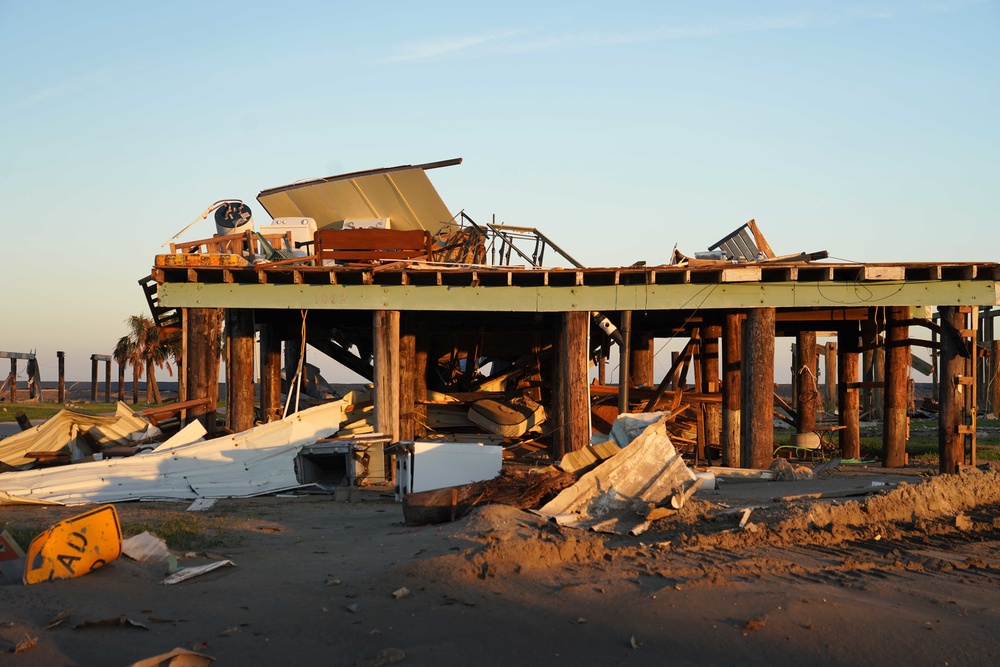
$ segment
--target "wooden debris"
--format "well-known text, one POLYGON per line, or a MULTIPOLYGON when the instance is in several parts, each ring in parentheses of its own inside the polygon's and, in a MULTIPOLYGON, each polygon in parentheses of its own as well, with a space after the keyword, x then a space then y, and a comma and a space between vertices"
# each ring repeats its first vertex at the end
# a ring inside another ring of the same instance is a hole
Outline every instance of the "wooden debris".
POLYGON ((458 486, 406 494, 402 502, 405 522, 410 525, 423 525, 449 522, 460 518, 477 506, 493 503, 509 505, 521 509, 531 509, 539 506, 577 481, 574 475, 553 469, 535 474, 530 474, 506 469, 495 479, 458 486))

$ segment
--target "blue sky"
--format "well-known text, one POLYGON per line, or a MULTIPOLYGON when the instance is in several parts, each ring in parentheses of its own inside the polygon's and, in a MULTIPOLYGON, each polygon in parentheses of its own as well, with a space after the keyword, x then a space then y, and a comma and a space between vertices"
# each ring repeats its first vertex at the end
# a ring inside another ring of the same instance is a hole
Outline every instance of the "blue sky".
MULTIPOLYGON (((593 266, 666 262, 674 245, 691 255, 753 217, 778 253, 826 250, 834 257, 860 261, 997 261, 1000 257, 997 223, 1000 216, 1000 6, 995 2, 737 2, 531 3, 405 2, 264 4, 251 2, 0 2, 0 215, 7 244, 0 266, 0 351, 38 351, 44 380, 56 379, 56 350, 66 350, 69 379, 88 380, 90 354, 110 352, 128 316, 147 309, 136 281, 147 274, 160 245, 220 198, 241 198, 252 206, 258 225, 269 220, 254 198, 260 190, 302 179, 379 167, 464 157, 464 164, 429 173, 451 211, 539 228, 579 260, 593 266)), ((184 238, 210 237, 215 228, 205 220, 184 238)))

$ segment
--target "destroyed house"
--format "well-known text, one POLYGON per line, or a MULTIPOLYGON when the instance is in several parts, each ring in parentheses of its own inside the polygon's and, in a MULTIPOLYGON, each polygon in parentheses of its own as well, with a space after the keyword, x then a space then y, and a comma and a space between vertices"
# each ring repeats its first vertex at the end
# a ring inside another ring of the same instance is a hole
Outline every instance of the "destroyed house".
MULTIPOLYGON (((324 354, 373 383, 371 403, 359 400, 334 439, 379 438, 387 444, 426 441, 468 441, 501 445, 507 460, 557 460, 592 445, 594 433, 607 433, 619 413, 666 411, 670 438, 689 458, 733 466, 767 467, 775 452, 773 425, 776 412, 803 436, 816 432, 845 458, 859 456, 859 421, 866 410, 885 415, 884 466, 903 465, 911 346, 933 347, 940 408, 942 471, 953 472, 975 463, 975 421, 992 340, 992 308, 998 305, 998 266, 993 263, 850 263, 826 261, 826 252, 775 253, 753 220, 691 257, 676 250, 659 264, 585 268, 539 229, 479 222, 447 208, 429 180, 428 171, 461 163, 461 159, 351 173, 263 190, 257 199, 273 220, 256 228, 242 202, 221 202, 215 209, 218 235, 171 244, 171 253, 156 255, 150 276, 141 281, 163 332, 183 338, 187 399, 203 399, 189 414, 215 428, 215 335, 223 318, 227 345, 227 428, 234 433, 277 418, 310 400, 309 360, 324 354), (831 386, 820 387, 813 372, 797 374, 792 406, 774 394, 774 341, 782 335, 795 338, 795 369, 814 369, 823 356, 831 386), (684 340, 664 377, 654 374, 655 340, 684 340), (816 423, 820 394, 836 409, 836 423, 816 423), (876 356, 885 361, 881 376, 870 375, 876 356), (931 331, 930 342, 912 337, 916 327, 931 331), (608 382, 608 367, 621 367, 618 381, 608 382), (817 334, 836 340, 818 350, 817 334)), ((392 475, 381 460, 379 474, 392 475)))

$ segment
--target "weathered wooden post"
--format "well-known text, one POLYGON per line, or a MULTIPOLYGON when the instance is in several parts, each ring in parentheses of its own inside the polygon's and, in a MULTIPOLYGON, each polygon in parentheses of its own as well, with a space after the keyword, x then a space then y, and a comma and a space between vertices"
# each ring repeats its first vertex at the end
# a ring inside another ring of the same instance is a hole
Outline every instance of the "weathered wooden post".
POLYGON ((555 361, 554 386, 554 411, 557 417, 552 445, 552 458, 557 460, 567 453, 580 449, 589 444, 590 432, 590 411, 589 388, 587 379, 588 347, 590 316, 588 312, 564 312, 559 315, 555 361))
POLYGON ((723 343, 722 358, 722 429, 721 434, 722 466, 739 467, 741 463, 740 431, 741 411, 741 366, 742 350, 741 329, 743 316, 738 313, 726 313, 722 333, 723 343))
POLYGON ((90 386, 91 390, 91 396, 90 400, 92 403, 96 403, 98 399, 99 384, 98 381, 98 364, 97 355, 91 355, 91 382, 90 386))
MULTIPOLYGON (((675 391, 680 388, 686 378, 682 379, 680 373, 680 371, 672 376, 670 384, 671 390, 675 391)), ((671 351, 671 367, 676 369, 679 353, 679 351, 671 351)))
POLYGON ((229 430, 233 432, 240 432, 251 429, 254 424, 254 401, 255 397, 254 374, 254 315, 252 310, 247 308, 225 309, 228 362, 226 368, 227 404, 227 422, 229 430))
POLYGON ((759 468, 768 468, 773 458, 773 437, 775 308, 756 308, 748 311, 743 334, 743 346, 742 393, 744 400, 741 418, 741 462, 744 467, 759 468))
POLYGON ((905 323, 909 316, 909 309, 904 306, 892 306, 887 309, 887 327, 885 341, 885 368, 883 444, 882 454, 883 466, 888 468, 903 467, 906 463, 907 418, 908 386, 910 359, 910 347, 906 343, 909 337, 909 328, 905 323))
POLYGON ((214 434, 217 429, 217 410, 219 391, 218 361, 220 352, 219 348, 220 310, 212 308, 191 308, 186 310, 189 321, 185 334, 184 355, 187 363, 188 387, 191 399, 208 399, 206 404, 190 408, 188 415, 189 419, 198 419, 209 434, 214 434))
POLYGON ((938 309, 940 316, 940 323, 944 332, 940 337, 940 357, 939 412, 938 434, 939 438, 939 469, 942 474, 956 474, 960 471, 964 458, 964 436, 960 431, 964 401, 964 392, 968 387, 959 382, 966 364, 961 351, 962 340, 960 332, 964 327, 965 316, 954 306, 942 306, 938 309))
POLYGON ((815 431, 816 423, 817 384, 815 374, 817 366, 816 337, 815 331, 801 331, 796 336, 795 375, 797 379, 797 408, 796 431, 801 434, 815 431))
POLYGON ((859 390, 856 385, 859 379, 858 365, 859 331, 856 327, 841 329, 838 333, 838 352, 837 356, 838 366, 838 425, 842 427, 837 433, 842 457, 849 459, 860 459, 860 405, 859 390))
POLYGON ((282 416, 281 391, 281 379, 282 361, 281 340, 275 324, 268 323, 260 325, 260 400, 261 418, 264 423, 280 420, 282 416))
MULTIPOLYGON (((718 324, 710 324, 704 328, 701 350, 702 379, 703 391, 707 393, 718 393, 720 389, 720 381, 719 340, 722 334, 722 327, 718 324)), ((721 412, 721 405, 706 402, 701 405, 704 416, 706 445, 717 446, 721 444, 722 419, 721 412)))
MULTIPOLYGON (((431 352, 431 341, 427 328, 426 319, 419 313, 414 313, 415 323, 415 346, 414 369, 415 396, 416 404, 414 409, 416 422, 415 427, 415 437, 423 437, 427 435, 427 405, 422 402, 428 399, 428 365, 431 352)), ((541 401, 540 388, 536 388, 535 392, 541 401)))
POLYGON ((112 360, 110 356, 105 356, 103 360, 105 364, 105 403, 111 403, 111 381, 112 377, 111 366, 112 360))
MULTIPOLYGON (((417 355, 415 313, 410 311, 400 313, 399 346, 399 388, 398 392, 399 408, 399 441, 411 441, 415 439, 417 427, 416 408, 417 373, 416 369, 417 355)), ((467 362, 467 370, 473 366, 471 358, 467 362)))
POLYGON ((875 418, 876 412, 874 405, 874 384, 876 380, 875 363, 875 347, 878 342, 878 328, 875 320, 876 314, 875 309, 869 308, 869 318, 860 322, 861 331, 862 363, 861 376, 865 384, 860 395, 862 415, 867 419, 871 420, 875 418))
POLYGON ((619 413, 629 413, 629 390, 632 385, 631 370, 632 372, 631 352, 632 330, 632 315, 631 311, 621 311, 620 316, 620 333, 623 341, 619 346, 619 375, 618 408, 619 413))
POLYGON ((65 351, 57 351, 58 369, 58 379, 57 402, 60 403, 65 403, 65 351))
POLYGON ((884 337, 882 346, 874 350, 874 364, 875 388, 873 392, 873 406, 875 411, 875 415, 879 420, 884 420, 885 368, 885 359, 884 337))
POLYGON ((118 383, 117 400, 121 402, 125 402, 125 373, 126 361, 121 359, 118 363, 118 383))
POLYGON ((651 331, 641 329, 637 330, 633 327, 630 346, 630 358, 629 375, 632 387, 652 387, 656 385, 654 376, 655 340, 651 331))
POLYGON ((1000 340, 992 340, 990 349, 991 355, 990 362, 991 376, 989 384, 989 412, 996 418, 1000 418, 1000 340))
POLYGON ((827 411, 833 412, 838 406, 837 369, 838 365, 837 348, 837 343, 834 341, 828 341, 825 345, 825 373, 826 399, 827 411))
POLYGON ((400 384, 400 311, 375 311, 373 315, 373 336, 374 352, 373 356, 375 397, 374 404, 377 431, 391 438, 393 442, 400 440, 399 388, 400 384))

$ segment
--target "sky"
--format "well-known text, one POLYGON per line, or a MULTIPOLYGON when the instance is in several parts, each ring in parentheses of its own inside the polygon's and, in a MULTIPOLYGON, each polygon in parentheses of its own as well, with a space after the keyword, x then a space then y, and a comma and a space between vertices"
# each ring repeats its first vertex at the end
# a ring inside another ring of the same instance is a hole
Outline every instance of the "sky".
MULTIPOLYGON (((833 258, 855 261, 999 261, 1000 249, 1000 3, 988 0, 816 2, 350 2, 61 2, 0 0, 0 218, 6 247, 0 262, 0 351, 37 353, 44 382, 57 379, 56 350, 66 351, 67 380, 90 380, 90 354, 110 354, 130 315, 148 312, 137 281, 148 274, 161 245, 219 199, 238 198, 251 205, 257 225, 270 222, 255 196, 262 190, 300 180, 368 169, 462 157, 464 164, 428 172, 450 211, 539 229, 588 267, 666 263, 675 244, 686 255, 701 251, 753 217, 777 254, 827 250, 833 258)), ((212 236, 211 219, 196 224, 181 240, 212 236)))

